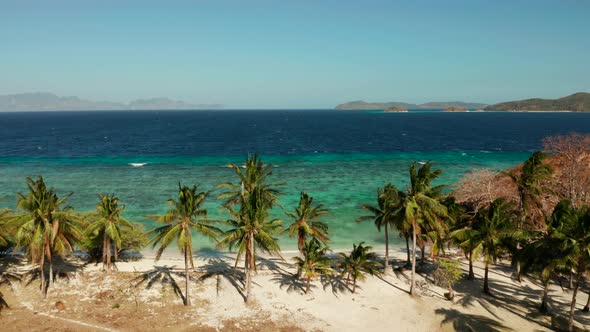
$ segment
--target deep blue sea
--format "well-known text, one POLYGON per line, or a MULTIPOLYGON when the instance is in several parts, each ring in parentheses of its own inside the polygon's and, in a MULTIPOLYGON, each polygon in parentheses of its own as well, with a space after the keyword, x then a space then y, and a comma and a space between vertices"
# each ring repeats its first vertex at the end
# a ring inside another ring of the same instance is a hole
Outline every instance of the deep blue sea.
MULTIPOLYGON (((15 193, 25 191, 25 177, 43 175, 50 186, 56 187, 59 193, 75 192, 70 202, 78 211, 95 209, 98 193, 115 192, 127 206, 125 215, 128 219, 143 223, 149 230, 155 223, 145 216, 165 212, 167 199, 175 196, 178 181, 188 184, 200 184, 204 190, 214 190, 218 182, 235 180, 234 174, 224 166, 229 162, 241 163, 248 152, 259 152, 264 160, 275 164, 274 182, 286 183, 281 203, 286 210, 294 209, 300 191, 306 191, 332 212, 325 219, 331 227, 333 249, 347 248, 354 242, 365 240, 374 246, 381 246, 384 240, 371 223, 357 224, 353 221, 364 212, 359 207, 366 203, 374 203, 377 188, 389 182, 405 187, 409 163, 432 160, 444 172, 440 182, 451 184, 472 168, 486 167, 498 170, 513 166, 526 159, 530 152, 540 149, 543 137, 572 132, 590 132, 590 114, 574 113, 446 113, 434 111, 411 111, 407 113, 388 113, 363 111, 313 110, 289 110, 241 111, 218 110, 214 111, 145 111, 0 113, 0 207, 14 208, 16 200, 15 193), (130 163, 147 163, 142 167, 131 167, 130 163)), ((211 217, 224 218, 213 195, 206 205, 211 217)), ((296 241, 284 238, 280 242, 284 248, 296 248, 296 241)), ((213 247, 207 240, 198 239, 195 247, 213 247)), ((290 223, 281 210, 277 209, 273 214, 290 223)))

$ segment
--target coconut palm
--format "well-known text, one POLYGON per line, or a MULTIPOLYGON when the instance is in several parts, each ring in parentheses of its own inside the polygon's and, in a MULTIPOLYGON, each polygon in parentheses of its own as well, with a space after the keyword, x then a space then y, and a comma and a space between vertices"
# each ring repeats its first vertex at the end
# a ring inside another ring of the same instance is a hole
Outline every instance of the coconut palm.
MULTIPOLYGON (((370 212, 372 215, 362 216, 355 221, 359 222, 372 220, 379 232, 384 228, 385 242, 385 253, 384 270, 388 272, 389 256, 389 229, 394 227, 400 230, 400 235, 409 233, 408 230, 407 224, 400 212, 403 208, 402 204, 404 193, 400 191, 392 184, 387 184, 387 185, 377 190, 377 206, 369 205, 363 205, 362 208, 370 212)), ((410 258, 409 253, 408 237, 405 235, 408 252, 408 262, 410 258)))
POLYGON ((313 205, 313 197, 309 196, 306 192, 301 192, 300 196, 299 205, 294 209, 294 213, 286 212, 287 216, 293 219, 293 223, 287 228, 290 237, 294 237, 297 233, 298 247, 299 251, 303 254, 303 248, 308 237, 316 238, 325 244, 328 242, 328 225, 325 223, 318 220, 321 217, 328 214, 328 210, 324 209, 322 204, 313 205))
POLYGON ((551 225, 552 237, 558 239, 559 243, 556 249, 563 253, 563 256, 576 274, 576 279, 573 289, 569 315, 568 326, 569 331, 573 331, 574 318, 577 294, 584 275, 590 267, 590 207, 582 207, 578 209, 573 209, 570 202, 560 204, 567 205, 562 210, 563 215, 559 216, 555 223, 551 225))
POLYGON ((547 224, 547 231, 545 232, 524 248, 522 255, 524 264, 522 270, 526 272, 533 271, 538 272, 544 288, 539 310, 544 313, 548 310, 547 304, 548 300, 548 290, 551 278, 556 270, 565 270, 570 266, 569 263, 575 259, 572 256, 571 246, 564 242, 563 230, 570 227, 575 220, 575 213, 569 201, 561 201, 556 206, 547 224))
POLYGON ((9 226, 6 224, 8 223, 11 212, 9 209, 1 209, 0 212, 0 248, 5 247, 9 245, 9 234, 8 230, 9 226))
POLYGON ((112 253, 116 262, 118 259, 118 251, 122 246, 122 233, 127 229, 132 229, 133 225, 120 215, 125 210, 125 205, 119 205, 120 199, 113 194, 104 194, 99 196, 99 202, 96 207, 99 218, 87 227, 86 232, 86 236, 101 236, 103 240, 102 243, 102 259, 103 267, 108 273, 112 267, 111 260, 112 253))
POLYGON ((170 199, 168 201, 170 208, 164 215, 154 216, 158 222, 165 224, 149 232, 154 235, 152 242, 154 247, 159 246, 156 255, 156 260, 160 259, 163 252, 172 242, 176 240, 180 252, 184 254, 185 272, 185 286, 184 305, 190 305, 189 288, 189 266, 194 269, 194 263, 192 253, 192 231, 196 232, 212 239, 216 239, 221 230, 211 225, 211 220, 207 220, 207 210, 203 208, 203 203, 208 196, 207 192, 198 192, 199 188, 196 184, 193 187, 183 186, 179 182, 178 196, 178 200, 170 199))
POLYGON ((410 180, 408 191, 403 197, 403 207, 400 211, 403 215, 404 220, 410 224, 412 228, 412 261, 411 284, 409 293, 413 294, 415 286, 416 254, 416 247, 417 237, 422 235, 422 229, 427 230, 431 237, 433 233, 437 236, 442 236, 447 228, 444 220, 448 218, 447 208, 439 201, 441 194, 442 186, 432 186, 432 182, 442 174, 441 170, 432 170, 432 163, 428 162, 418 168, 417 163, 413 163, 409 168, 410 180))
POLYGON ((304 243, 302 253, 303 257, 293 257, 298 268, 297 273, 298 277, 302 277, 306 279, 306 286, 305 293, 309 293, 311 279, 317 278, 319 276, 324 276, 329 277, 333 272, 330 266, 331 266, 332 262, 327 255, 328 248, 321 243, 317 238, 313 237, 304 243))
POLYGON ((503 173, 509 176, 517 187, 519 199, 519 209, 523 212, 523 216, 527 219, 534 222, 533 218, 537 215, 542 214, 542 194, 551 190, 543 186, 543 182, 549 180, 553 172, 551 166, 545 163, 546 155, 539 151, 535 151, 524 163, 520 173, 513 171, 503 173))
POLYGON ((517 236, 518 232, 514 229, 513 224, 516 215, 513 202, 506 202, 502 197, 493 201, 488 208, 480 209, 471 225, 463 229, 457 230, 452 233, 454 237, 463 241, 459 245, 464 248, 471 248, 474 260, 477 256, 482 255, 485 263, 483 293, 491 295, 488 282, 488 277, 489 265, 495 263, 500 256, 503 242, 505 238, 517 236))
MULTIPOLYGON (((541 228, 540 221, 544 215, 542 201, 542 194, 551 190, 543 185, 543 182, 549 180, 553 172, 551 166, 545 163, 546 155, 542 152, 536 151, 524 162, 520 173, 513 171, 503 173, 509 176, 517 187, 519 201, 519 209, 524 220, 517 225, 518 227, 533 228, 541 228), (527 221, 531 224, 527 225, 523 223, 527 221)), ((517 240, 513 247, 513 260, 514 272, 516 279, 520 281, 520 261, 518 257, 521 245, 517 240)))
POLYGON ((379 275, 379 270, 383 266, 377 262, 377 256, 372 250, 372 246, 364 246, 364 242, 362 242, 357 245, 353 243, 353 249, 349 255, 342 253, 339 254, 342 260, 342 261, 339 265, 342 270, 341 274, 342 276, 346 275, 345 280, 348 285, 352 277, 352 293, 355 293, 358 280, 364 281, 366 277, 365 274, 375 275, 379 275))
POLYGON ((272 164, 266 164, 256 155, 249 154, 243 169, 234 163, 228 165, 239 177, 239 183, 222 183, 217 186, 228 190, 217 197, 225 200, 223 206, 231 216, 227 223, 231 228, 224 233, 218 246, 238 250, 234 269, 244 256, 245 283, 246 289, 245 303, 250 299, 252 271, 256 270, 256 249, 269 254, 279 254, 280 249, 278 239, 274 237, 282 231, 281 220, 277 219, 269 220, 269 212, 277 203, 279 191, 275 188, 276 184, 269 184, 266 180, 272 173, 272 164))
POLYGON ((39 264, 41 279, 41 289, 46 297, 48 287, 53 284, 53 255, 57 254, 63 257, 68 252, 73 252, 73 246, 81 237, 81 233, 72 214, 72 207, 65 205, 72 193, 60 199, 53 188, 48 188, 41 176, 36 180, 26 177, 28 192, 26 196, 20 193, 17 194, 18 201, 17 208, 21 213, 9 223, 17 227, 15 238, 17 250, 24 247, 31 261, 39 264), (46 260, 49 264, 49 284, 46 283, 45 274, 45 268, 46 260))

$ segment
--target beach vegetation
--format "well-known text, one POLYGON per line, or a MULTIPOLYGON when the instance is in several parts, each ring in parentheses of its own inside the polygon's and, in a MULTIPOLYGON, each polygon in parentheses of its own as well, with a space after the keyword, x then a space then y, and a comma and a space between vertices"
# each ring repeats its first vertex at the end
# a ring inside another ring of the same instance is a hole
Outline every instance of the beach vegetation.
POLYGON ((462 271, 460 267, 460 263, 456 260, 446 259, 439 259, 437 262, 437 267, 433 274, 433 278, 436 284, 439 286, 448 288, 448 293, 444 294, 447 299, 451 301, 453 300, 455 295, 454 293, 453 286, 456 282, 460 280, 462 276, 462 271))
POLYGON ((293 213, 287 211, 286 214, 294 222, 286 229, 291 237, 297 236, 298 250, 303 254, 303 250, 307 240, 309 237, 317 239, 326 245, 329 239, 328 232, 328 225, 320 220, 321 217, 328 214, 328 210, 321 204, 313 204, 313 197, 309 196, 306 192, 301 192, 298 206, 294 209, 293 213))
POLYGON ((341 277, 344 277, 347 285, 352 284, 351 292, 356 293, 357 281, 364 281, 367 274, 372 275, 380 275, 380 270, 382 266, 377 260, 377 256, 375 252, 372 251, 373 247, 364 245, 364 241, 357 244, 353 244, 353 249, 350 254, 342 253, 339 254, 341 261, 338 265, 341 270, 341 277))
POLYGON ((411 164, 409 169, 410 181, 407 192, 403 197, 403 209, 400 210, 404 218, 412 227, 412 264, 410 286, 410 294, 414 294, 415 284, 416 262, 416 249, 418 238, 423 243, 423 235, 428 236, 429 239, 443 237, 447 228, 445 221, 448 216, 447 208, 440 202, 442 186, 433 186, 432 182, 442 174, 442 170, 432 170, 432 163, 428 162, 418 167, 416 163, 411 164))
POLYGON ((293 258, 297 267, 297 276, 306 280, 305 294, 309 292, 311 285, 311 280, 321 276, 329 279, 334 272, 330 265, 334 264, 327 254, 328 248, 316 238, 313 237, 306 241, 301 252, 302 257, 295 257, 293 258))
POLYGON ((385 250, 384 269, 386 273, 388 272, 389 258, 389 230, 396 228, 400 231, 400 235, 406 238, 406 246, 408 254, 408 264, 410 260, 409 247, 408 241, 411 231, 411 226, 402 215, 404 193, 391 184, 388 184, 377 190, 377 205, 363 204, 362 208, 370 213, 370 215, 362 216, 356 219, 357 222, 369 221, 373 221, 378 231, 384 230, 385 242, 385 250))
POLYGON ((102 259, 103 269, 109 272, 114 268, 111 257, 114 256, 114 261, 118 260, 119 249, 122 248, 122 234, 127 229, 132 229, 133 225, 127 220, 120 215, 125 210, 125 205, 119 205, 120 199, 113 194, 104 194, 99 196, 99 202, 96 208, 98 218, 87 226, 85 232, 86 238, 101 238, 102 242, 102 259))
POLYGON ((10 223, 17 228, 15 237, 16 241, 15 251, 24 248, 29 259, 34 263, 39 265, 39 271, 41 278, 41 289, 45 297, 49 287, 53 285, 54 274, 53 269, 53 260, 55 255, 63 256, 74 251, 74 245, 81 239, 82 234, 74 217, 70 206, 66 204, 72 193, 59 198, 54 188, 48 188, 41 176, 36 179, 26 178, 28 193, 24 194, 18 193, 17 216, 10 223), (49 282, 46 281, 45 266, 49 264, 49 282))
POLYGON ((192 233, 195 232, 215 240, 221 232, 220 229, 212 225, 213 221, 207 218, 207 210, 202 207, 209 194, 208 192, 200 191, 197 185, 191 187, 187 186, 182 186, 179 182, 178 187, 178 200, 172 198, 168 200, 169 208, 164 215, 153 216, 162 226, 156 228, 151 231, 153 248, 160 246, 156 252, 156 260, 160 259, 164 251, 175 240, 180 251, 184 256, 184 262, 185 292, 183 300, 184 305, 190 305, 189 284, 189 267, 194 270, 192 233))
POLYGON ((270 219, 270 210, 278 204, 278 197, 280 193, 277 188, 278 184, 268 183, 268 179, 272 174, 272 165, 264 163, 260 157, 249 153, 243 169, 240 165, 232 164, 228 165, 238 177, 238 181, 234 183, 230 182, 221 183, 217 186, 226 190, 217 197, 224 200, 223 206, 231 216, 225 223, 230 227, 222 234, 218 247, 237 251, 234 270, 239 262, 244 257, 245 287, 245 302, 248 303, 251 291, 252 273, 256 271, 256 264, 257 250, 272 255, 280 255, 280 248, 277 236, 283 231, 281 219, 270 219))

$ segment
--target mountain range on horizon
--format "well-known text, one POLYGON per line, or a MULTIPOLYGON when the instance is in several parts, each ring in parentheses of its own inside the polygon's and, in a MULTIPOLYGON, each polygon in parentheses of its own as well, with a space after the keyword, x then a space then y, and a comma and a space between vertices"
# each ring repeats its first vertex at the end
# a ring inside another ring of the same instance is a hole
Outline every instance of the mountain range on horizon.
POLYGON ((473 103, 458 101, 436 102, 429 102, 421 104, 416 104, 401 102, 367 102, 361 100, 344 103, 337 105, 334 109, 345 110, 381 110, 394 107, 405 109, 445 109, 451 107, 462 107, 468 109, 482 109, 489 105, 482 103, 473 103))
POLYGON ((444 109, 456 107, 468 110, 500 111, 535 112, 560 112, 564 111, 577 112, 590 112, 590 93, 583 92, 579 92, 571 95, 555 99, 549 99, 535 98, 513 101, 503 102, 491 105, 487 105, 482 103, 469 103, 457 101, 445 102, 430 102, 422 104, 413 104, 401 102, 376 102, 354 101, 337 105, 335 108, 341 110, 384 110, 389 108, 412 109, 444 109))
POLYGON ((92 110, 183 110, 206 109, 222 109, 224 105, 216 104, 192 104, 177 100, 162 97, 156 98, 138 99, 125 103, 121 103, 106 101, 93 101, 84 99, 74 96, 59 96, 53 93, 41 92, 36 92, 32 93, 25 93, 5 95, 0 95, 0 111, 66 111, 75 110, 79 111, 92 110))

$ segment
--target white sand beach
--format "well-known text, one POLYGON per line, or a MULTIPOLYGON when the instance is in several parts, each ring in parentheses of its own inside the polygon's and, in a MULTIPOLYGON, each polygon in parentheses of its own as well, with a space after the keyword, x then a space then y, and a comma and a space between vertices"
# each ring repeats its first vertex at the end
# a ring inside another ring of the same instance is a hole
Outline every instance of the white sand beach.
MULTIPOLYGON (((490 273, 490 287, 495 297, 481 295, 483 268, 478 264, 475 269, 477 281, 462 280, 454 287, 457 293, 453 302, 446 301, 443 294, 448 290, 433 285, 431 277, 432 263, 427 263, 419 274, 419 296, 408 296, 410 270, 394 270, 382 277, 367 277, 366 282, 360 282, 354 295, 338 277, 328 281, 314 280, 309 294, 304 294, 305 283, 293 277, 292 254, 285 254, 284 260, 267 257, 258 259, 258 272, 253 281, 252 302, 244 303, 240 273, 233 275, 234 256, 230 254, 196 255, 190 290, 192 305, 188 307, 183 306, 181 297, 175 293, 174 287, 184 293, 182 272, 184 268, 183 258, 172 255, 165 256, 158 262, 148 255, 138 261, 117 263, 118 272, 107 274, 100 271, 100 265, 87 265, 57 280, 54 288, 50 288, 48 298, 44 300, 36 284, 14 283, 12 287, 3 286, 2 291, 12 308, 2 312, 0 319, 4 331, 42 331, 53 330, 90 331, 227 331, 239 330, 254 331, 392 331, 496 331, 550 331, 566 323, 571 292, 553 284, 550 291, 550 315, 541 315, 538 310, 542 289, 537 282, 525 278, 519 283, 510 278, 511 270, 505 263, 494 266, 490 273), (62 301, 63 308, 56 308, 56 301, 62 301)), ((590 314, 579 312, 576 316, 578 328, 585 329, 590 328, 590 314)), ((405 263, 405 248, 396 248, 393 253, 394 268, 405 263)), ((578 307, 580 311, 586 302, 587 293, 578 292, 578 307)), ((468 267, 463 260, 463 269, 468 267)), ((17 267, 22 271, 26 266, 17 267)))

